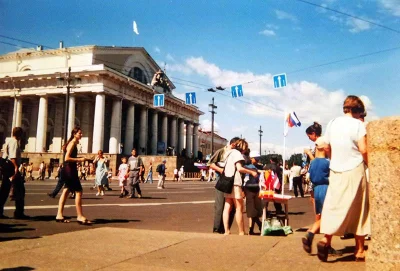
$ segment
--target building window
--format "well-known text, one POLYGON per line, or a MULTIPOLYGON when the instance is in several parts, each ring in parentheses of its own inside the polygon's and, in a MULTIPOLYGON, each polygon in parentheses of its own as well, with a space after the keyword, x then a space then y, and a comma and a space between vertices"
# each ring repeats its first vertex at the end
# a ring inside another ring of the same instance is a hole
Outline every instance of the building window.
POLYGON ((145 75, 144 74, 143 70, 137 67, 134 67, 129 71, 128 76, 142 83, 147 84, 147 80, 145 75))

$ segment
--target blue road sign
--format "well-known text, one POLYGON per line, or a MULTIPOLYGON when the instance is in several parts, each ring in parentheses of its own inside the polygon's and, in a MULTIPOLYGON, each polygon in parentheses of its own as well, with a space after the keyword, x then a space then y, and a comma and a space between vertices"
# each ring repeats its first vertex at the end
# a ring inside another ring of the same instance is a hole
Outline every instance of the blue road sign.
POLYGON ((232 98, 242 97, 243 95, 243 90, 242 85, 235 85, 237 86, 232 86, 231 89, 232 98))
POLYGON ((190 105, 191 104, 196 104, 196 93, 194 92, 188 92, 190 93, 185 93, 185 96, 186 104, 190 105))
POLYGON ((165 95, 163 94, 155 94, 153 98, 153 106, 156 107, 164 107, 164 99, 165 95))
POLYGON ((286 73, 281 74, 275 75, 273 76, 274 84, 274 88, 281 88, 286 86, 287 84, 287 78, 286 73))

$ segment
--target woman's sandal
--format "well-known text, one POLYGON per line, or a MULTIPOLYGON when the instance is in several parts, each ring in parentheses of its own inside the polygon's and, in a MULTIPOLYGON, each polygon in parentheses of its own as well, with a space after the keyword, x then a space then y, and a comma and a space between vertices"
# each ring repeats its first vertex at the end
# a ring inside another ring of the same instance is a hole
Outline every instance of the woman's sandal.
POLYGON ((64 218, 58 219, 56 217, 56 222, 59 223, 70 223, 70 221, 64 218))
POLYGON ((77 220, 77 222, 81 225, 88 225, 86 226, 90 225, 94 224, 93 223, 87 219, 86 219, 82 221, 81 220, 77 220))
POLYGON ((311 249, 312 245, 312 240, 310 236, 311 235, 305 234, 307 235, 302 238, 303 247, 304 251, 308 252, 306 253, 311 253, 312 247, 311 249))
POLYGON ((325 262, 327 261, 329 249, 330 246, 326 243, 322 241, 319 241, 317 244, 317 251, 318 251, 317 255, 320 261, 325 262))

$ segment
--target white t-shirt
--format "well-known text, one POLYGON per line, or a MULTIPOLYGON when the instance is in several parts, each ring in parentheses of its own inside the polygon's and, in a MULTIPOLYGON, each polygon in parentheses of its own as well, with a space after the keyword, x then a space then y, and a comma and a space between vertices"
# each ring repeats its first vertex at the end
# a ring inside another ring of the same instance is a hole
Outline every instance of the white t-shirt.
POLYGON ((324 138, 327 144, 331 144, 331 153, 330 169, 337 172, 343 172, 351 170, 357 167, 361 163, 363 162, 363 157, 358 148, 358 142, 362 137, 366 135, 366 130, 364 124, 360 120, 347 116, 343 116, 334 119, 329 122, 324 138))
POLYGON ((178 173, 178 169, 176 167, 174 170, 174 175, 177 175, 178 173))
MULTIPOLYGON (((232 177, 234 173, 236 168, 235 164, 240 161, 244 161, 244 157, 243 156, 238 150, 235 149, 230 151, 226 151, 224 155, 225 165, 225 176, 230 177, 232 177)), ((242 185, 242 181, 241 174, 236 170, 234 181, 234 185, 238 185, 240 186, 242 185)))
POLYGON ((295 165, 291 167, 290 172, 290 177, 296 177, 300 176, 301 172, 301 167, 297 165, 295 165))

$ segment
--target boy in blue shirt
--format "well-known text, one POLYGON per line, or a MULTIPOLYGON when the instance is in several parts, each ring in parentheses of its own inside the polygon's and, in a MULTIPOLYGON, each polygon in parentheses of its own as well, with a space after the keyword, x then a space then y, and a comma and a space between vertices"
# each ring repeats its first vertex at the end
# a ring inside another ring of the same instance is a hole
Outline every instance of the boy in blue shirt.
POLYGON ((318 138, 320 142, 316 142, 316 151, 315 158, 311 162, 309 170, 310 177, 313 187, 314 199, 315 205, 315 215, 316 213, 315 221, 313 225, 308 231, 306 235, 302 238, 303 248, 307 253, 311 253, 311 249, 313 240, 315 233, 319 232, 320 226, 322 209, 328 188, 329 182, 330 161, 325 158, 325 153, 323 150, 325 145, 321 138, 318 138))

